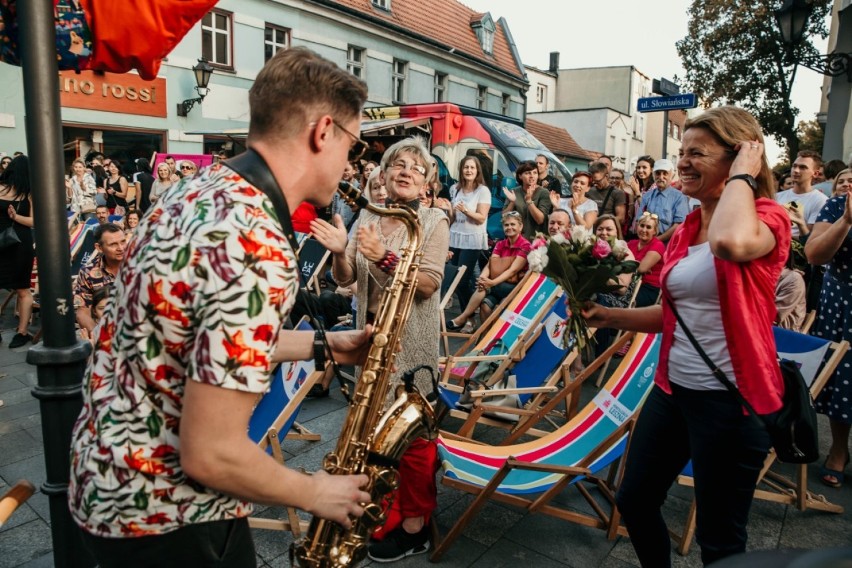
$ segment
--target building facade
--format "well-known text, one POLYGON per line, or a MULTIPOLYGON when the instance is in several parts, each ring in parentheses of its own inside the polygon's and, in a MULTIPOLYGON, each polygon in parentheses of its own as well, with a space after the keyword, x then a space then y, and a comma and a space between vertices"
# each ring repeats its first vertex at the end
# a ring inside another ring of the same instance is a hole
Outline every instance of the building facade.
MULTIPOLYGON (((825 160, 840 159, 848 164, 852 163, 852 101, 852 71, 847 60, 846 74, 840 74, 836 77, 825 76, 823 86, 823 95, 818 118, 825 130, 825 135, 822 155, 825 160)), ((829 53, 834 52, 852 54, 852 0, 837 0, 833 6, 828 48, 829 53)))
MULTIPOLYGON (((523 118, 528 84, 506 20, 475 12, 455 0, 436 0, 427 4, 411 0, 223 0, 190 30, 163 63, 157 79, 148 83, 135 74, 108 74, 61 72, 56 80, 60 93, 66 163, 95 149, 124 161, 158 152, 185 154, 213 153, 223 148, 235 152, 238 142, 223 135, 187 134, 245 129, 249 121, 248 91, 261 67, 277 50, 291 46, 307 46, 368 82, 370 106, 405 103, 449 101, 516 118, 523 118), (205 98, 184 116, 179 116, 177 103, 198 97, 192 68, 202 57, 215 68, 205 98)), ((0 98, 0 152, 26 151, 22 78, 21 69, 0 62, 0 82, 8 96, 0 98)))
MULTIPOLYGON (((641 113, 637 111, 638 99, 652 96, 652 79, 632 66, 599 67, 575 69, 558 69, 558 54, 551 53, 551 68, 555 60, 557 68, 532 74, 527 67, 532 91, 535 85, 541 84, 554 92, 545 110, 540 107, 528 107, 528 117, 568 130, 579 145, 588 151, 601 153, 611 157, 614 167, 632 171, 638 157, 646 154, 658 159, 664 157, 663 112, 641 113), (551 76, 555 76, 552 83, 548 82, 551 76)), ((665 156, 671 159, 677 156, 686 115, 683 111, 671 111, 666 129, 665 156)))

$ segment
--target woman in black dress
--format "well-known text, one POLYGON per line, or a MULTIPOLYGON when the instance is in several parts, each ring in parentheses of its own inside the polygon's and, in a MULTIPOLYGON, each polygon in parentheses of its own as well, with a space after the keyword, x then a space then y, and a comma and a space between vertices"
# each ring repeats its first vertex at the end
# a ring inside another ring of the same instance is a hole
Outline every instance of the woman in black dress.
POLYGON ((126 178, 124 177, 121 165, 116 159, 112 159, 107 169, 108 177, 105 181, 106 200, 111 214, 124 216, 127 206, 128 189, 129 185, 126 178))
POLYGON ((9 348, 21 347, 33 339, 28 330, 29 321, 32 313, 33 297, 30 289, 34 257, 32 229, 33 225, 32 206, 29 177, 28 158, 22 155, 13 159, 0 176, 0 232, 5 231, 9 226, 13 226, 20 242, 0 250, 0 289, 15 289, 19 320, 16 334, 10 343, 9 348))

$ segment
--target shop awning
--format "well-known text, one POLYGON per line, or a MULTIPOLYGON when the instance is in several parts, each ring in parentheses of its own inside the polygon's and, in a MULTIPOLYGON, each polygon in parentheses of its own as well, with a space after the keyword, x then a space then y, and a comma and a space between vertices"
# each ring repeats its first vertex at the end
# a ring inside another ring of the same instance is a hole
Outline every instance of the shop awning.
POLYGON ((406 130, 419 128, 428 134, 431 130, 430 125, 431 118, 427 117, 420 117, 416 118, 400 118, 369 121, 363 122, 361 128, 361 135, 385 136, 404 135, 406 130))

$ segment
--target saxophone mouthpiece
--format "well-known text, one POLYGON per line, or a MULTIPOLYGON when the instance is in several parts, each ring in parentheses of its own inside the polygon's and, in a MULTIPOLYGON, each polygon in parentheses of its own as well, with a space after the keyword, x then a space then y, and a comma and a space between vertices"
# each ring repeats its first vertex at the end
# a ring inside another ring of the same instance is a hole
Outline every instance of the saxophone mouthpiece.
POLYGON ((369 204, 368 200, 361 191, 345 181, 340 181, 338 185, 338 191, 343 198, 351 205, 355 205, 360 209, 365 209, 369 204))

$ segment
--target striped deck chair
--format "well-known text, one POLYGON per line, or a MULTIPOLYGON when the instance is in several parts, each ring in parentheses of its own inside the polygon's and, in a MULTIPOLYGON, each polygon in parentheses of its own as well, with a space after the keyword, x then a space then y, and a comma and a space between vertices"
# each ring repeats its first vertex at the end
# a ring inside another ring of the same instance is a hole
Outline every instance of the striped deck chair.
MULTIPOLYGON (((812 397, 816 398, 835 371, 849 348, 848 342, 844 341, 837 343, 774 326, 773 330, 779 358, 796 362, 805 381, 809 386, 812 397)), ((807 477, 807 464, 793 466, 795 470, 795 479, 782 475, 771 469, 776 460, 775 452, 771 450, 765 461, 754 496, 757 499, 795 506, 801 511, 811 509, 840 514, 844 512, 844 507, 830 502, 822 495, 813 493, 808 490, 807 477)), ((688 554, 696 527, 696 503, 694 498, 682 533, 672 535, 678 543, 678 552, 682 555, 688 554)), ((691 461, 677 480, 680 485, 693 486, 691 461)))
MULTIPOLYGON (((314 441, 320 440, 320 436, 311 432, 295 421, 302 403, 309 390, 322 376, 322 371, 316 371, 312 360, 279 364, 274 372, 269 390, 261 397, 250 418, 248 430, 249 438, 279 462, 284 463, 281 445, 284 439, 294 439, 314 441)), ((254 517, 249 518, 249 525, 254 528, 291 531, 296 538, 307 529, 308 521, 299 518, 295 508, 287 507, 287 519, 270 519, 254 517)), ((298 324, 297 329, 308 330, 313 329, 307 322, 303 321, 298 324)))
POLYGON ((566 385, 570 379, 567 372, 571 363, 577 356, 577 350, 573 346, 563 347, 563 335, 567 315, 565 301, 557 300, 529 339, 529 346, 525 346, 523 358, 508 368, 507 372, 514 377, 513 387, 506 389, 471 389, 472 408, 468 409, 457 406, 461 394, 445 385, 439 385, 439 396, 449 410, 450 416, 464 420, 463 424, 456 430, 456 434, 463 437, 472 437, 477 423, 511 429, 524 428, 530 434, 541 436, 545 431, 533 428, 525 423, 543 403, 545 398, 558 390, 556 385, 561 378, 566 385), (517 407, 496 406, 490 401, 507 396, 516 397, 517 407))
POLYGON ((441 382, 448 391, 462 392, 465 380, 469 378, 480 364, 490 362, 499 362, 500 366, 493 370, 493 377, 502 376, 502 371, 512 363, 523 358, 524 348, 542 320, 561 296, 563 291, 553 281, 539 273, 529 272, 524 278, 472 335, 449 332, 447 336, 467 337, 465 343, 452 355, 443 360, 441 382))
POLYGON ((468 441, 453 440, 443 436, 438 437, 439 455, 444 469, 443 484, 477 495, 473 501, 434 550, 431 560, 437 562, 489 499, 520 507, 529 512, 539 512, 582 525, 606 529, 611 539, 624 530, 618 527, 612 484, 596 475, 605 469, 620 464, 636 414, 650 391, 657 364, 660 342, 658 335, 637 334, 627 355, 598 395, 568 422, 555 431, 535 440, 510 446, 488 446, 468 441), (594 511, 594 515, 563 509, 550 502, 569 485, 575 486, 594 511), (609 514, 583 484, 592 483, 608 501, 609 514))

